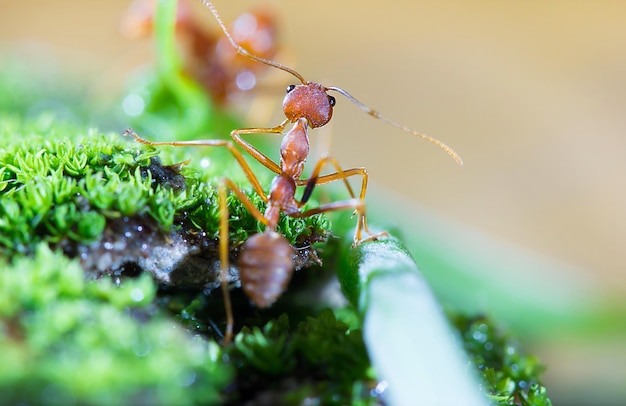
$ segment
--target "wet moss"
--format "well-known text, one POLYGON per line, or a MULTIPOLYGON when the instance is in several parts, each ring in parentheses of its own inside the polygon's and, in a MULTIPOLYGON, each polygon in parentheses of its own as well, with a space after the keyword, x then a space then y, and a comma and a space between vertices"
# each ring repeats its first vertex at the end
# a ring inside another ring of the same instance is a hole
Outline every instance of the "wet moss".
MULTIPOLYGON (((201 233, 207 241, 188 248, 198 251, 198 246, 215 244, 219 230, 219 210, 215 188, 198 169, 181 164, 161 165, 158 156, 160 150, 138 145, 117 134, 107 134, 54 121, 51 116, 43 116, 32 122, 13 117, 3 117, 0 123, 0 189, 0 250, 8 255, 14 253, 29 254, 40 241, 62 246, 71 252, 82 251, 77 245, 84 247, 99 242, 108 236, 107 245, 123 240, 127 231, 115 232, 120 221, 130 222, 139 227, 144 224, 145 233, 134 233, 134 243, 150 244, 152 240, 164 241, 181 235, 188 240, 191 233, 201 233)), ((307 247, 326 238, 329 223, 322 215, 305 219, 283 219, 278 227, 290 242, 298 247, 307 247)), ((231 247, 236 248, 252 234, 264 229, 232 195, 228 200, 230 215, 231 247)), ((257 196, 248 190, 249 199, 262 210, 265 203, 257 196)))
POLYGON ((545 368, 534 356, 525 354, 516 340, 506 334, 496 327, 492 321, 485 317, 479 316, 468 317, 456 314, 451 316, 451 320, 461 334, 464 346, 475 367, 481 375, 485 391, 493 402, 498 405, 545 406, 551 405, 546 389, 541 383, 540 377, 545 368))

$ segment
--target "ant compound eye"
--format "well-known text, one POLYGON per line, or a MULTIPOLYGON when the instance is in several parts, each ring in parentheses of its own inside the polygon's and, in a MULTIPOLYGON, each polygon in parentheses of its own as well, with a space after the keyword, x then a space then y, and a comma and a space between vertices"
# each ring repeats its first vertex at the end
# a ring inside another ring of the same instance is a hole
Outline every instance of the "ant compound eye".
POLYGON ((331 96, 328 96, 328 100, 330 105, 335 107, 336 101, 335 97, 331 96))
POLYGON ((289 93, 295 89, 296 85, 295 85, 292 84, 287 86, 286 93, 289 93))

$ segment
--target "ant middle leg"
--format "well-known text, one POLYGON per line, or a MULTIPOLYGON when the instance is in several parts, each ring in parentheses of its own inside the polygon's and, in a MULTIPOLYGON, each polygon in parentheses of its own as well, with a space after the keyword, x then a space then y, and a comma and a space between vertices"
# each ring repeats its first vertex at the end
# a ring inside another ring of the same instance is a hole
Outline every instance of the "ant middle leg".
POLYGON ((247 210, 259 221, 267 225, 267 220, 254 204, 253 204, 234 182, 227 178, 223 178, 218 187, 218 195, 220 219, 219 226, 219 249, 220 271, 220 280, 226 315, 226 327, 223 342, 224 345, 228 345, 232 341, 234 328, 234 316, 233 314, 227 275, 230 267, 229 262, 229 213, 227 201, 227 191, 229 190, 235 194, 247 210))
POLYGON ((219 244, 221 284, 227 316, 227 325, 224 343, 228 345, 232 341, 234 320, 226 275, 229 270, 229 233, 227 195, 228 189, 234 194, 254 218, 266 226, 265 231, 249 236, 239 250, 238 266, 239 278, 243 291, 254 305, 260 308, 266 308, 273 304, 284 291, 289 283, 295 267, 294 262, 295 250, 289 241, 282 235, 275 231, 276 225, 257 208, 237 185, 229 179, 223 178, 219 187, 220 214, 220 240, 219 244))
POLYGON ((226 327, 223 342, 224 345, 229 345, 232 340, 234 324, 234 318, 232 308, 232 304, 228 284, 227 274, 229 271, 229 262, 228 258, 229 254, 229 234, 228 219, 229 215, 226 194, 226 189, 222 182, 220 184, 218 190, 220 219, 219 234, 219 249, 220 271, 221 289, 224 302, 226 317, 226 327))

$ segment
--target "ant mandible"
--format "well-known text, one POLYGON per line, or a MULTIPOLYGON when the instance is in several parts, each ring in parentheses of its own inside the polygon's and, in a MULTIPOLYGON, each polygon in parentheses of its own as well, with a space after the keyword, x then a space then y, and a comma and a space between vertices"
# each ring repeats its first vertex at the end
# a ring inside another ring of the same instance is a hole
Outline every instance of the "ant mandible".
POLYGON ((253 54, 237 44, 229 32, 213 4, 205 0, 199 0, 210 10, 230 43, 237 53, 249 59, 287 72, 299 80, 301 84, 288 86, 286 95, 283 101, 283 109, 286 119, 276 127, 235 129, 231 133, 232 140, 251 156, 276 174, 267 196, 241 152, 229 140, 206 140, 154 142, 143 139, 130 129, 124 133, 133 137, 139 142, 153 146, 159 145, 182 146, 217 146, 227 148, 238 162, 255 191, 268 205, 262 214, 233 181, 227 178, 222 179, 218 191, 220 210, 220 242, 219 248, 222 288, 224 296, 227 320, 224 343, 229 343, 232 338, 234 321, 227 282, 228 262, 228 210, 226 202, 228 189, 234 193, 252 215, 266 227, 265 231, 249 237, 242 247, 239 258, 239 275, 243 290, 255 305, 261 308, 269 307, 285 290, 294 269, 294 248, 276 229, 281 213, 296 218, 303 218, 326 212, 348 209, 354 210, 358 217, 352 246, 384 236, 385 232, 374 234, 368 229, 364 202, 368 178, 365 168, 354 168, 343 170, 335 159, 327 156, 317 162, 309 179, 302 179, 304 164, 309 152, 308 129, 320 127, 330 122, 336 99, 327 93, 331 90, 342 95, 367 114, 435 144, 447 152, 457 163, 462 164, 460 156, 447 145, 436 139, 419 133, 385 117, 375 110, 362 103, 341 88, 331 87, 308 81, 296 71, 279 63, 253 54), (312 209, 302 210, 316 186, 343 180, 351 199, 328 203, 312 209), (275 162, 241 138, 242 134, 284 134, 280 147, 280 163, 275 162), (358 174, 362 177, 360 194, 356 197, 347 179, 358 174), (320 176, 324 165, 332 165, 337 172, 320 176), (300 200, 294 198, 297 186, 306 186, 300 200), (285 128, 290 122, 293 128, 284 133, 285 128))

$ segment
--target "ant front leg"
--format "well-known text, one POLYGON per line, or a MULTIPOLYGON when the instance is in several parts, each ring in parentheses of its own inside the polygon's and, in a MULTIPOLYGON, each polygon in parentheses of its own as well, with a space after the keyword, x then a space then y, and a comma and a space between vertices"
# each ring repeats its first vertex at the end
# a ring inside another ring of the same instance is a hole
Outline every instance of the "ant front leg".
POLYGON ((198 140, 182 141, 156 142, 147 140, 141 137, 133 130, 129 128, 130 129, 125 130, 124 135, 133 137, 138 142, 152 146, 171 146, 175 147, 190 146, 226 147, 239 164, 257 194, 265 201, 267 201, 267 197, 257 178, 239 150, 237 150, 231 141, 219 140, 198 140))
POLYGON ((281 134, 289 120, 284 120, 280 125, 272 128, 252 128, 238 129, 231 131, 231 136, 235 142, 251 156, 274 173, 279 174, 281 173, 281 169, 279 165, 271 159, 247 142, 242 139, 240 135, 257 134, 281 134))
POLYGON ((375 234, 370 231, 367 224, 366 211, 366 206, 364 200, 367 188, 368 179, 368 175, 365 168, 352 168, 347 170, 343 170, 335 158, 329 157, 324 157, 318 161, 310 178, 305 180, 299 180, 297 185, 306 185, 300 204, 303 205, 309 200, 315 186, 332 182, 342 180, 351 198, 352 199, 326 204, 315 209, 307 210, 296 217, 305 217, 320 213, 354 208, 354 214, 358 215, 354 238, 353 247, 367 241, 375 240, 381 237, 388 235, 387 232, 383 232, 375 234), (362 175, 361 190, 357 199, 348 181, 348 177, 362 175), (335 168, 337 172, 319 177, 322 167, 327 164, 331 164, 335 168), (368 233, 368 237, 362 238, 362 232, 368 233))

